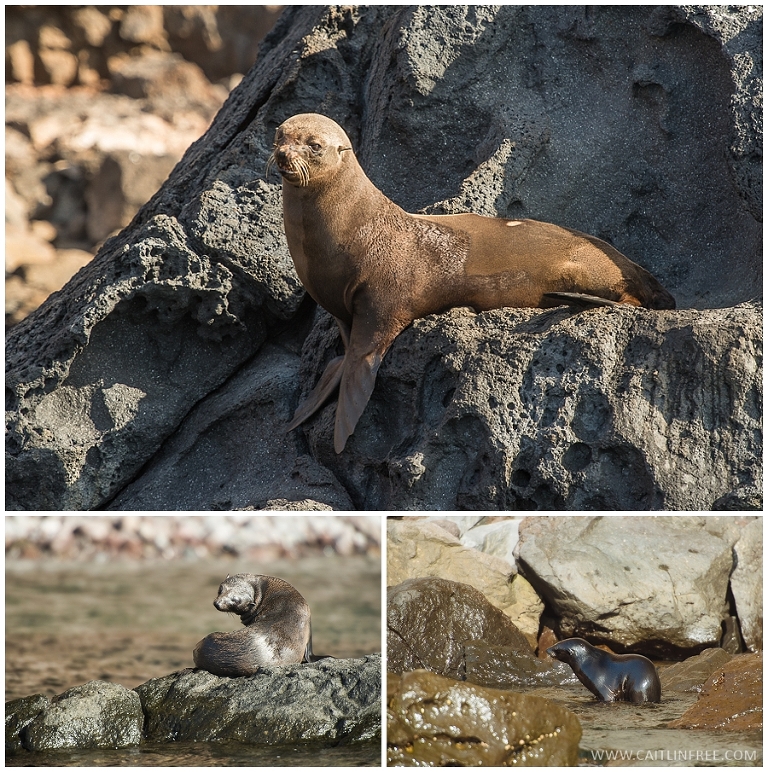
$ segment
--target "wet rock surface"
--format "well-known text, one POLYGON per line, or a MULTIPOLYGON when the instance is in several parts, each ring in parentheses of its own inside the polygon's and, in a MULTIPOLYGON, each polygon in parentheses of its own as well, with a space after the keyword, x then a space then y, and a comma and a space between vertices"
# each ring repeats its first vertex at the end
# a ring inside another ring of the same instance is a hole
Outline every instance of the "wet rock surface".
POLYGON ((381 730, 381 655, 371 655, 357 660, 326 659, 316 663, 268 668, 253 676, 238 678, 218 677, 203 671, 187 670, 147 682, 136 689, 146 715, 145 734, 148 740, 160 741, 189 740, 199 741, 224 740, 257 743, 274 743, 329 740, 344 742, 367 740, 378 736, 381 730))
MULTIPOLYGON (((259 59, 219 113, 205 137, 193 145, 157 194, 68 286, 10 332, 7 340, 8 384, 7 507, 21 509, 104 508, 127 491, 124 504, 174 510, 189 480, 205 480, 212 426, 186 420, 271 342, 286 351, 280 394, 253 424, 261 444, 250 453, 261 473, 251 483, 227 480, 219 469, 209 490, 199 484, 186 505, 243 508, 311 499, 328 506, 376 509, 742 509, 762 506, 762 319, 754 300, 761 293, 761 9, 581 9, 573 7, 364 7, 356 8, 291 7, 264 42, 259 59), (262 180, 274 128, 291 113, 324 112, 346 126, 366 173, 387 195, 410 211, 467 212, 549 220, 603 237, 656 275, 678 298, 680 311, 657 312, 626 308, 574 313, 564 310, 451 311, 419 321, 399 337, 384 361, 374 395, 343 455, 332 453, 331 406, 269 453, 275 427, 314 383, 324 361, 335 355, 339 339, 326 313, 310 316, 282 234, 279 186, 262 180)), ((243 435, 235 433, 225 455, 235 454, 243 435)), ((228 441, 223 430, 214 438, 218 450, 228 441)))
POLYGON ((763 728, 763 710, 762 699, 763 691, 762 652, 759 653, 740 655, 715 670, 701 689, 697 703, 691 707, 679 718, 669 724, 670 728, 701 729, 717 729, 735 732, 759 729, 763 728))
MULTIPOLYGON (((422 696, 399 708, 410 723, 406 732, 395 717, 393 707, 403 679, 421 675, 420 667, 438 674, 445 673, 446 650, 456 651, 451 677, 462 685, 504 690, 502 694, 540 697, 576 715, 581 727, 578 761, 580 765, 674 766, 709 765, 761 766, 762 760, 762 655, 734 655, 715 645, 680 661, 686 650, 659 644, 672 616, 682 624, 687 618, 683 601, 671 609, 663 607, 661 591, 656 593, 658 617, 651 615, 652 604, 647 606, 642 638, 633 648, 652 659, 661 680, 661 702, 638 705, 625 702, 603 703, 578 681, 570 667, 545 655, 535 658, 528 648, 492 640, 491 627, 501 630, 504 625, 458 624, 452 620, 473 619, 469 609, 484 607, 473 594, 464 607, 455 601, 459 593, 439 592, 439 578, 408 579, 388 592, 388 644, 390 651, 401 652, 406 669, 398 662, 388 678, 389 759, 397 764, 434 763, 484 764, 494 741, 479 734, 488 745, 478 744, 450 728, 465 727, 460 714, 439 689, 424 688, 422 696), (448 718, 446 730, 438 731, 422 716, 448 718)), ((703 537, 702 545, 720 544, 729 555, 749 531, 761 531, 762 519, 742 516, 692 517, 667 518, 533 517, 509 524, 521 535, 515 550, 517 568, 528 571, 530 562, 547 565, 552 576, 567 577, 556 593, 544 594, 545 586, 531 577, 546 604, 539 617, 538 655, 566 636, 560 631, 573 618, 587 586, 609 600, 614 592, 629 600, 632 596, 616 567, 631 569, 633 592, 650 597, 654 594, 642 583, 664 559, 685 566, 691 555, 716 569, 722 559, 722 548, 702 550, 694 537, 703 537), (622 531, 627 544, 615 551, 622 531), (645 561, 635 574, 635 558, 645 561)), ((502 523, 499 517, 449 515, 416 521, 422 528, 411 532, 414 539, 431 540, 435 527, 467 544, 470 531, 502 523)), ((713 608, 723 607, 723 641, 743 652, 726 573, 724 582, 699 580, 701 596, 710 598, 713 608), (729 624, 736 636, 724 631, 729 624)), ((627 609, 621 604, 601 618, 602 633, 590 635, 593 643, 603 642, 615 653, 627 651, 622 637, 627 609)), ((761 609, 761 592, 753 587, 743 602, 761 609)), ((682 592, 687 585, 673 572, 674 588, 682 592)), ((750 549, 749 554, 762 553, 761 537, 750 549)), ((642 605, 642 596, 626 606, 642 605)), ((464 571, 473 573, 467 556, 464 571)), ((414 573, 422 567, 413 562, 414 573)), ((589 619, 590 609, 581 612, 589 619)))
POLYGON ((703 685, 714 671, 723 666, 732 659, 732 655, 720 648, 711 648, 704 651, 679 663, 675 663, 663 669, 660 674, 660 678, 663 692, 669 691, 691 691, 700 692, 703 685))
POLYGON ((137 745, 141 742, 144 720, 141 704, 135 692, 120 685, 98 680, 70 689, 49 701, 39 695, 6 703, 6 747, 16 748, 20 746, 31 752, 64 748, 123 748, 137 745), (38 711, 32 720, 27 720, 34 711, 38 711))
POLYGON ((388 698, 388 764, 396 766, 561 766, 576 764, 581 730, 578 719, 570 711, 539 697, 486 688, 459 682, 425 671, 417 671, 403 675, 388 698))
POLYGON ((505 614, 490 604, 483 594, 467 584, 431 577, 409 579, 387 590, 387 669, 397 673, 417 669, 426 669, 454 678, 465 678, 464 646, 467 642, 482 641, 494 645, 512 647, 521 654, 533 659, 531 649, 525 637, 505 614))
MULTIPOLYGON (((483 551, 466 546, 459 538, 460 530, 454 522, 449 520, 389 520, 387 524, 387 581, 390 586, 396 585, 406 579, 421 576, 434 576, 469 584, 482 592, 490 602, 505 613, 525 635, 531 645, 535 646, 543 605, 527 580, 515 572, 514 564, 505 559, 509 554, 504 547, 500 551, 502 557, 491 550, 483 551), (448 530, 451 526, 455 527, 455 534, 448 530)), ((498 527, 494 532, 504 540, 498 527)), ((506 523, 497 523, 502 529, 506 523)), ((517 534, 515 522, 515 541, 517 534)))
POLYGON ((6 749, 37 751, 64 748, 121 748, 151 742, 196 741, 235 741, 245 743, 274 744, 301 742, 351 742, 371 740, 380 735, 381 655, 371 655, 358 659, 326 659, 316 663, 263 669, 259 674, 243 678, 220 678, 203 671, 188 669, 149 681, 132 690, 116 684, 96 681, 71 689, 49 701, 40 694, 6 703, 6 749))

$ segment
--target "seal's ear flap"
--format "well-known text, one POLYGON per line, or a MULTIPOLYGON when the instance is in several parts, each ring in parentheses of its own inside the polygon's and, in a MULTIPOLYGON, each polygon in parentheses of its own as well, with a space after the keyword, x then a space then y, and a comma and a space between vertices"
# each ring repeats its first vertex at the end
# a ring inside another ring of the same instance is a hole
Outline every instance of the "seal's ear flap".
POLYGON ((349 151, 352 150, 351 146, 340 146, 338 149, 339 154, 340 154, 345 151, 349 151))

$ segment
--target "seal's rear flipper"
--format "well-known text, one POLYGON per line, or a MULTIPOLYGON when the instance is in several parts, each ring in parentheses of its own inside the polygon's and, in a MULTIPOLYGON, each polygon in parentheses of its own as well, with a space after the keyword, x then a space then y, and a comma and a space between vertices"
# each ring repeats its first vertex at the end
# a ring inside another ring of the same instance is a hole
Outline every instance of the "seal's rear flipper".
POLYGON ((621 303, 597 296, 582 293, 560 292, 545 292, 543 297, 559 301, 563 304, 586 308, 606 306, 610 307, 623 305, 621 303))
POLYGON ((288 432, 296 428, 321 408, 337 388, 343 374, 344 355, 335 358, 329 363, 320 379, 302 404, 298 406, 293 417, 286 430, 288 432))
POLYGON ((311 626, 309 636, 309 637, 302 662, 310 663, 316 661, 317 658, 314 656, 312 648, 312 641, 311 626))

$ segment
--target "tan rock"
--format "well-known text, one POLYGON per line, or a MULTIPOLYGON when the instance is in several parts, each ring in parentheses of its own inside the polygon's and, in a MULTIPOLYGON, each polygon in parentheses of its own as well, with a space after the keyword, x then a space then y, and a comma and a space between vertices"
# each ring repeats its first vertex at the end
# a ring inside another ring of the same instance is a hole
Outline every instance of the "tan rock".
POLYGON ((421 669, 403 675, 388 694, 387 728, 388 766, 553 766, 576 765, 582 732, 578 718, 567 709, 542 697, 483 687, 453 680, 421 669))
POLYGON ((6 273, 13 273, 21 264, 51 264, 54 260, 57 253, 48 241, 24 228, 8 224, 6 228, 5 240, 6 254, 6 273))
POLYGON ((75 80, 77 76, 78 66, 78 61, 76 56, 68 51, 56 49, 40 49, 38 55, 45 71, 47 75, 48 81, 52 84, 66 86, 71 85, 75 80))
POLYGON ((24 84, 31 85, 34 83, 34 56, 27 40, 21 39, 7 46, 6 51, 6 55, 8 66, 7 74, 10 74, 10 79, 24 84))
POLYGON ((70 50, 72 45, 71 41, 67 35, 60 29, 51 25, 43 25, 40 29, 38 35, 38 44, 41 49, 53 49, 70 50))
POLYGON ((99 47, 103 45, 105 39, 109 34, 112 28, 112 21, 104 14, 96 8, 92 6, 86 6, 75 10, 72 14, 72 20, 76 27, 80 29, 88 44, 95 47, 99 47))
POLYGON ((670 728, 713 729, 732 731, 746 731, 762 728, 763 711, 762 706, 763 681, 762 672, 762 652, 737 656, 723 666, 716 669, 704 685, 697 702, 678 719, 667 724, 670 728))
POLYGON ((388 522, 388 547, 387 580, 388 586, 397 585, 409 578, 432 576, 469 584, 481 592, 495 606, 511 618, 534 646, 543 604, 526 580, 519 576, 511 577, 512 568, 505 560, 463 546, 457 538, 437 524, 423 520, 415 521, 407 520, 388 522))
POLYGON ((123 40, 134 43, 144 43, 168 47, 163 22, 163 6, 129 6, 120 23, 119 34, 123 40))

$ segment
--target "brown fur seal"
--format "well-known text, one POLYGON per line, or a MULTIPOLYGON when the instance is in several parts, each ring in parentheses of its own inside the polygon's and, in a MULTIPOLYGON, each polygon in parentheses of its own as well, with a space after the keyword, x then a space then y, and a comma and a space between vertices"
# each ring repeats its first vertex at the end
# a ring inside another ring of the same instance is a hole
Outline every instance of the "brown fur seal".
POLYGON ((569 665, 583 685, 602 701, 626 701, 635 703, 661 702, 661 684, 656 668, 650 660, 638 654, 616 655, 593 646, 582 638, 568 638, 547 649, 547 654, 569 665))
POLYGON ((240 616, 245 629, 227 633, 213 632, 198 643, 193 652, 195 666, 220 676, 240 676, 255 674, 260 667, 292 664, 313 661, 309 607, 297 590, 284 580, 266 575, 239 574, 227 577, 220 587, 214 605, 219 611, 234 612, 240 616))
POLYGON ((335 451, 341 453, 370 397, 381 360, 396 336, 415 319, 456 306, 470 306, 478 311, 507 307, 550 307, 580 301, 595 305, 627 304, 659 309, 675 308, 674 299, 652 275, 602 240, 567 228, 533 220, 511 220, 468 214, 442 215, 408 215, 375 187, 358 163, 346 133, 336 122, 319 114, 299 114, 279 125, 267 170, 274 164, 282 175, 284 225, 289 248, 298 276, 311 297, 337 319, 346 354, 331 361, 305 402, 299 406, 288 429, 295 428, 320 408, 340 383, 334 435, 335 451))

